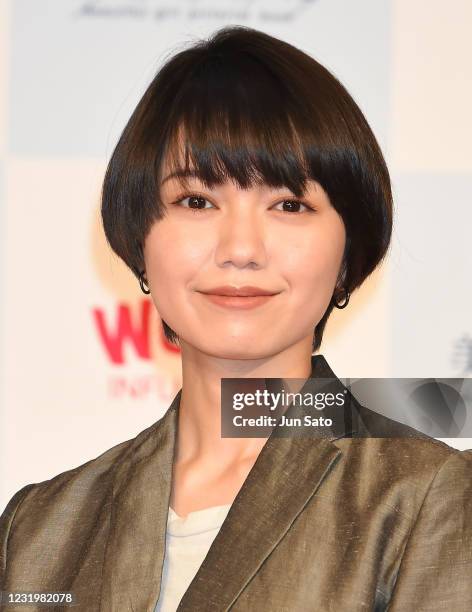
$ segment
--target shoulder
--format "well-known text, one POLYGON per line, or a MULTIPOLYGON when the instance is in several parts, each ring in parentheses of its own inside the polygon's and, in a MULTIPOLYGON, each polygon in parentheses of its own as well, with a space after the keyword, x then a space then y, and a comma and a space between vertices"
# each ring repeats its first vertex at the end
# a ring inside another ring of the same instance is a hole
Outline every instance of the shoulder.
MULTIPOLYGON (((72 469, 62 472, 47 480, 26 485, 14 494, 0 517, 0 590, 7 579, 11 579, 15 571, 22 572, 22 568, 36 562, 38 550, 53 551, 56 557, 71 560, 74 555, 80 554, 80 546, 103 546, 109 524, 116 475, 122 467, 131 466, 154 450, 166 428, 159 427, 169 413, 168 423, 172 424, 172 414, 169 409, 160 419, 134 437, 116 445, 90 460, 72 469), (70 545, 74 543, 81 543, 79 547, 70 545)), ((45 559, 45 573, 47 564, 45 559)))
MULTIPOLYGON (((421 462, 403 505, 410 512, 411 518, 407 540, 403 548, 389 610, 470 610, 472 605, 471 571, 472 565, 472 451, 443 448, 441 443, 423 440, 416 447, 404 446, 419 456, 421 462), (428 458, 432 465, 428 466, 428 458)), ((404 462, 411 466, 410 460, 404 462)))
POLYGON ((349 479, 372 500, 388 504, 411 517, 415 517, 426 499, 431 500, 458 500, 468 496, 472 498, 472 450, 460 450, 403 424, 392 421, 369 410, 362 413, 371 426, 369 435, 364 432, 354 437, 335 440, 334 444, 342 450, 341 463, 343 470, 349 479))
POLYGON ((78 512, 81 506, 86 503, 91 515, 100 508, 109 492, 113 482, 113 478, 117 465, 144 442, 148 438, 161 422, 162 418, 130 439, 122 442, 103 452, 98 456, 78 466, 60 473, 49 479, 40 482, 28 484, 15 493, 9 501, 0 518, 0 544, 8 533, 14 520, 16 526, 34 521, 35 517, 40 517, 42 521, 60 514, 65 520, 68 514, 78 512))

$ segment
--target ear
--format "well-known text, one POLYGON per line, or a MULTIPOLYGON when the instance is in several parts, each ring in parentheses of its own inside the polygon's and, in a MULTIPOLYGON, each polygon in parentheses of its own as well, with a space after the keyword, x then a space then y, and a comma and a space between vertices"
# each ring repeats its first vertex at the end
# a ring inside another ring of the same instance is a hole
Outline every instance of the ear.
POLYGON ((345 286, 347 275, 347 262, 345 257, 344 257, 340 267, 336 284, 335 289, 335 290, 339 290, 345 286))

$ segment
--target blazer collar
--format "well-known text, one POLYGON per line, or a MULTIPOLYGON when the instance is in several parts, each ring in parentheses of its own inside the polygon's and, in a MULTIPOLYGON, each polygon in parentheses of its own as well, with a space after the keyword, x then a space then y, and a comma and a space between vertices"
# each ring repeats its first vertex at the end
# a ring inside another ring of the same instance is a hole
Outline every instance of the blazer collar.
MULTIPOLYGON (((327 437, 269 437, 236 497, 208 553, 178 606, 178 612, 201 610, 220 612, 229 608, 283 536, 326 477, 343 452, 332 442, 353 432, 355 427, 343 433, 335 432, 327 437)), ((165 548, 165 542, 178 414, 181 393, 180 389, 163 417, 136 437, 130 444, 124 456, 117 465, 113 484, 109 536, 104 560, 101 611, 118 610, 153 611, 159 595, 165 548)), ((336 377, 322 355, 312 356, 312 369, 310 377, 336 377)))

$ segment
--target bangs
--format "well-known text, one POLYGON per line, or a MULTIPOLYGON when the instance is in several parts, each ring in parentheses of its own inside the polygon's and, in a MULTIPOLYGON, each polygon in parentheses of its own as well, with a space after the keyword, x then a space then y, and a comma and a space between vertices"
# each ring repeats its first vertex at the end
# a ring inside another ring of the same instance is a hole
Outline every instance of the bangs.
MULTIPOLYGON (((230 60, 225 56, 224 65, 218 57, 213 57, 198 67, 177 93, 169 123, 172 127, 166 140, 164 156, 168 173, 184 180, 186 176, 196 176, 209 187, 231 180, 244 190, 256 183, 265 183, 272 187, 288 187, 298 198, 304 194, 307 178, 318 179, 314 171, 319 161, 312 158, 323 135, 313 133, 313 117, 305 121, 306 110, 295 100, 305 92, 291 92, 262 64, 242 54, 230 60)), ((307 95, 304 103, 310 103, 307 95)))

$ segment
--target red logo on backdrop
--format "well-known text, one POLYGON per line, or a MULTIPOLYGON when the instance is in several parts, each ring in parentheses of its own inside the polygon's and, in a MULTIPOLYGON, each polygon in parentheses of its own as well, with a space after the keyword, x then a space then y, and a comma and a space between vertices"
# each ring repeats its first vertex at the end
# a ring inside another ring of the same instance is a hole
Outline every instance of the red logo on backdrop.
MULTIPOLYGON (((138 316, 132 317, 131 306, 122 303, 117 305, 117 310, 113 318, 106 315, 102 308, 94 308, 92 312, 101 341, 108 356, 113 364, 124 364, 123 350, 125 343, 131 344, 135 349, 138 356, 143 359, 151 359, 150 344, 150 314, 155 311, 150 300, 141 300, 138 316)), ((162 325, 160 325, 161 334, 159 340, 164 348, 171 352, 180 353, 180 348, 168 341, 164 334, 162 325)))
MULTIPOLYGON (((180 348, 166 339, 164 329, 151 300, 142 299, 137 303, 132 304, 118 303, 114 313, 106 313, 103 308, 92 308, 92 314, 99 339, 110 362, 119 366, 125 364, 125 347, 131 346, 140 359, 152 360, 152 345, 155 345, 155 338, 151 336, 151 329, 155 329, 154 322, 157 315, 158 325, 158 343, 166 351, 176 354, 180 354, 180 348)), ((108 395, 114 399, 132 398, 137 399, 145 399, 151 396, 159 399, 161 403, 166 404, 172 399, 180 385, 180 381, 163 372, 151 372, 132 376, 126 369, 110 376, 107 381, 108 395)))

